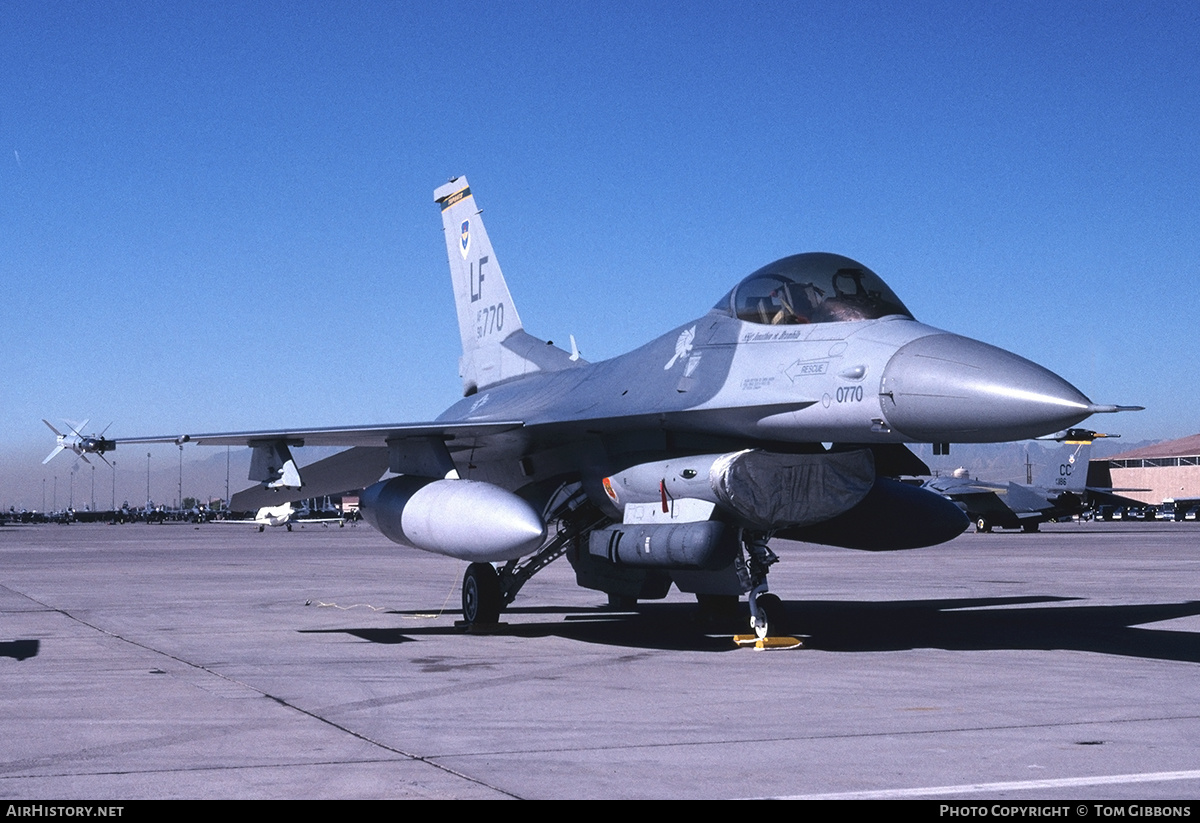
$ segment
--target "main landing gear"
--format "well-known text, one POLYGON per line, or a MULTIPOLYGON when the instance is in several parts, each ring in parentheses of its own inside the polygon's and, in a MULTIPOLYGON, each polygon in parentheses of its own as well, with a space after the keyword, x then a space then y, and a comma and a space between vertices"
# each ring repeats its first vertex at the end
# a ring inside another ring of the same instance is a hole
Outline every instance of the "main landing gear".
POLYGON ((557 510, 562 513, 554 537, 536 553, 524 561, 511 560, 498 569, 490 563, 478 562, 469 565, 464 575, 462 586, 462 608, 463 622, 467 627, 484 629, 498 624, 500 614, 506 606, 512 603, 520 589, 532 576, 564 553, 570 545, 607 520, 607 516, 578 496, 566 500, 557 510))
POLYGON ((498 622, 500 612, 504 604, 499 575, 494 567, 487 563, 471 563, 464 574, 462 586, 462 606, 463 620, 470 625, 490 625, 498 622))
MULTIPOLYGON (((534 574, 559 557, 576 541, 583 540, 594 529, 603 525, 609 519, 598 509, 580 500, 572 510, 566 504, 557 509, 561 514, 553 538, 535 554, 524 561, 512 560, 500 567, 484 562, 470 563, 462 580, 462 624, 468 628, 485 631, 497 625, 502 612, 514 599, 520 589, 534 574)), ((802 645, 798 639, 784 635, 783 623, 786 617, 781 599, 768 591, 767 578, 769 568, 780 559, 768 546, 770 532, 745 529, 741 536, 744 552, 739 571, 742 585, 749 591, 750 635, 735 635, 735 642, 760 648, 794 648, 802 645)), ((701 606, 718 602, 726 596, 697 595, 701 606)), ((632 606, 621 597, 610 595, 610 606, 617 607, 632 606)), ((729 597, 731 607, 737 595, 729 597)))

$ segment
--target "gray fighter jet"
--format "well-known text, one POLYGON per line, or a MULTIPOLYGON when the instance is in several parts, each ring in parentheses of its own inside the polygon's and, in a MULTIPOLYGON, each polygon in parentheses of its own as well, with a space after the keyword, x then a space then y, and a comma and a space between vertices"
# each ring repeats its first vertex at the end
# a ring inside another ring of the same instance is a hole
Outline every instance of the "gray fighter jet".
POLYGON ((993 482, 969 477, 962 468, 947 476, 932 478, 923 487, 941 494, 959 505, 974 524, 977 532, 990 532, 995 528, 1021 529, 1026 532, 1037 532, 1041 523, 1081 513, 1086 508, 1088 491, 1111 493, 1112 489, 1089 489, 1087 479, 1091 446, 1095 439, 1117 436, 1081 429, 1069 429, 1050 438, 1064 443, 1063 449, 1038 472, 1031 483, 993 482))
POLYGON ((460 366, 464 397, 433 422, 410 424, 78 440, 82 451, 109 451, 121 443, 184 442, 252 447, 250 479, 260 484, 242 495, 246 504, 262 505, 362 488, 361 512, 374 527, 395 542, 468 561, 462 587, 463 617, 470 624, 494 623, 527 579, 550 562, 566 554, 580 585, 607 593, 616 604, 664 597, 672 584, 708 603, 749 594, 751 624, 764 637, 779 599, 766 594, 768 569, 778 559, 768 546, 773 536, 866 550, 906 549, 936 544, 960 534, 969 523, 958 507, 940 495, 893 479, 929 471, 902 443, 988 442, 1030 438, 1068 428, 1093 414, 1135 408, 1095 404, 1062 378, 1012 353, 919 323, 877 274, 852 259, 829 253, 796 254, 769 264, 743 278, 706 313, 611 361, 592 363, 526 333, 466 179, 460 176, 434 191, 443 221, 463 350, 460 366), (352 447, 302 469, 291 450, 304 445, 352 447))

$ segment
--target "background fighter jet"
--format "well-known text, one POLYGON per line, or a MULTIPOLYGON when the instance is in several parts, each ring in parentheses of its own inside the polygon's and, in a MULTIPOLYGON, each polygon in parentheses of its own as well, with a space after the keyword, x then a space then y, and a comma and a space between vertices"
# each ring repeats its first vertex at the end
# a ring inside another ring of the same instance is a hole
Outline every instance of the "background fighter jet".
POLYGON ((983 442, 1030 438, 1065 429, 1094 414, 1123 408, 1095 404, 1060 377, 1007 351, 919 323, 879 276, 850 258, 820 252, 786 257, 746 276, 706 314, 612 360, 591 364, 525 332, 466 178, 456 178, 433 193, 442 215, 462 343, 463 398, 429 423, 99 440, 98 453, 125 443, 171 442, 252 447, 250 478, 261 485, 249 497, 268 495, 277 503, 363 487, 361 513, 391 540, 469 561, 463 583, 463 616, 469 623, 493 623, 529 577, 562 554, 573 564, 578 583, 621 601, 664 597, 671 585, 700 596, 749 594, 751 621, 760 638, 767 633, 774 596, 765 596, 773 535, 866 550, 908 549, 949 540, 968 525, 957 506, 934 492, 899 483, 898 475, 929 473, 903 442, 983 442), (352 447, 302 469, 290 450, 303 445, 352 447))
MULTIPOLYGON (((1071 429, 1060 433, 1053 438, 1064 443, 1056 459, 1050 460, 1028 484, 970 479, 961 468, 952 475, 930 479, 923 487, 936 492, 959 504, 979 532, 988 532, 997 527, 1036 532, 1040 523, 1081 513, 1087 502, 1089 457, 1094 439, 1114 436, 1083 429, 1071 429)), ((1096 491, 1111 493, 1111 488, 1096 491)))

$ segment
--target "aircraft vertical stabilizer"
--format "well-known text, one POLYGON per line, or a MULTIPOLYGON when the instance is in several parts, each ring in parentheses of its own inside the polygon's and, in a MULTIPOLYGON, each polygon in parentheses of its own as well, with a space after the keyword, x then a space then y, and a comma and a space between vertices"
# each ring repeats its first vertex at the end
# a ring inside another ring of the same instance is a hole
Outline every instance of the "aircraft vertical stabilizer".
POLYGON ((576 365, 568 353, 526 334, 483 224, 481 214, 465 177, 457 177, 434 191, 434 198, 441 208, 445 238, 463 349, 460 367, 465 397, 499 382, 541 371, 552 371, 576 365))
POLYGON ((1033 477, 1033 486, 1056 492, 1071 492, 1081 496, 1086 489, 1086 482, 1093 438, 1097 433, 1079 429, 1071 429, 1059 438, 1065 445, 1033 477))

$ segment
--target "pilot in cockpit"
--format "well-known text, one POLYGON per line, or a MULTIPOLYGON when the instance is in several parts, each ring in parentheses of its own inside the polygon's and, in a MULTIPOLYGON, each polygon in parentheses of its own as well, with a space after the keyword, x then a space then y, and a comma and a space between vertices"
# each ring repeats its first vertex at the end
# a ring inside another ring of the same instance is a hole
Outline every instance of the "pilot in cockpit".
POLYGON ((826 253, 806 253, 783 258, 760 269, 745 278, 713 308, 718 311, 729 314, 743 322, 766 325, 814 324, 872 319, 893 315, 912 319, 912 315, 877 275, 852 259, 826 253))
POLYGON ((812 283, 785 283, 769 293, 782 307, 771 319, 771 325, 790 324, 804 324, 817 321, 817 311, 824 300, 824 291, 812 283))

